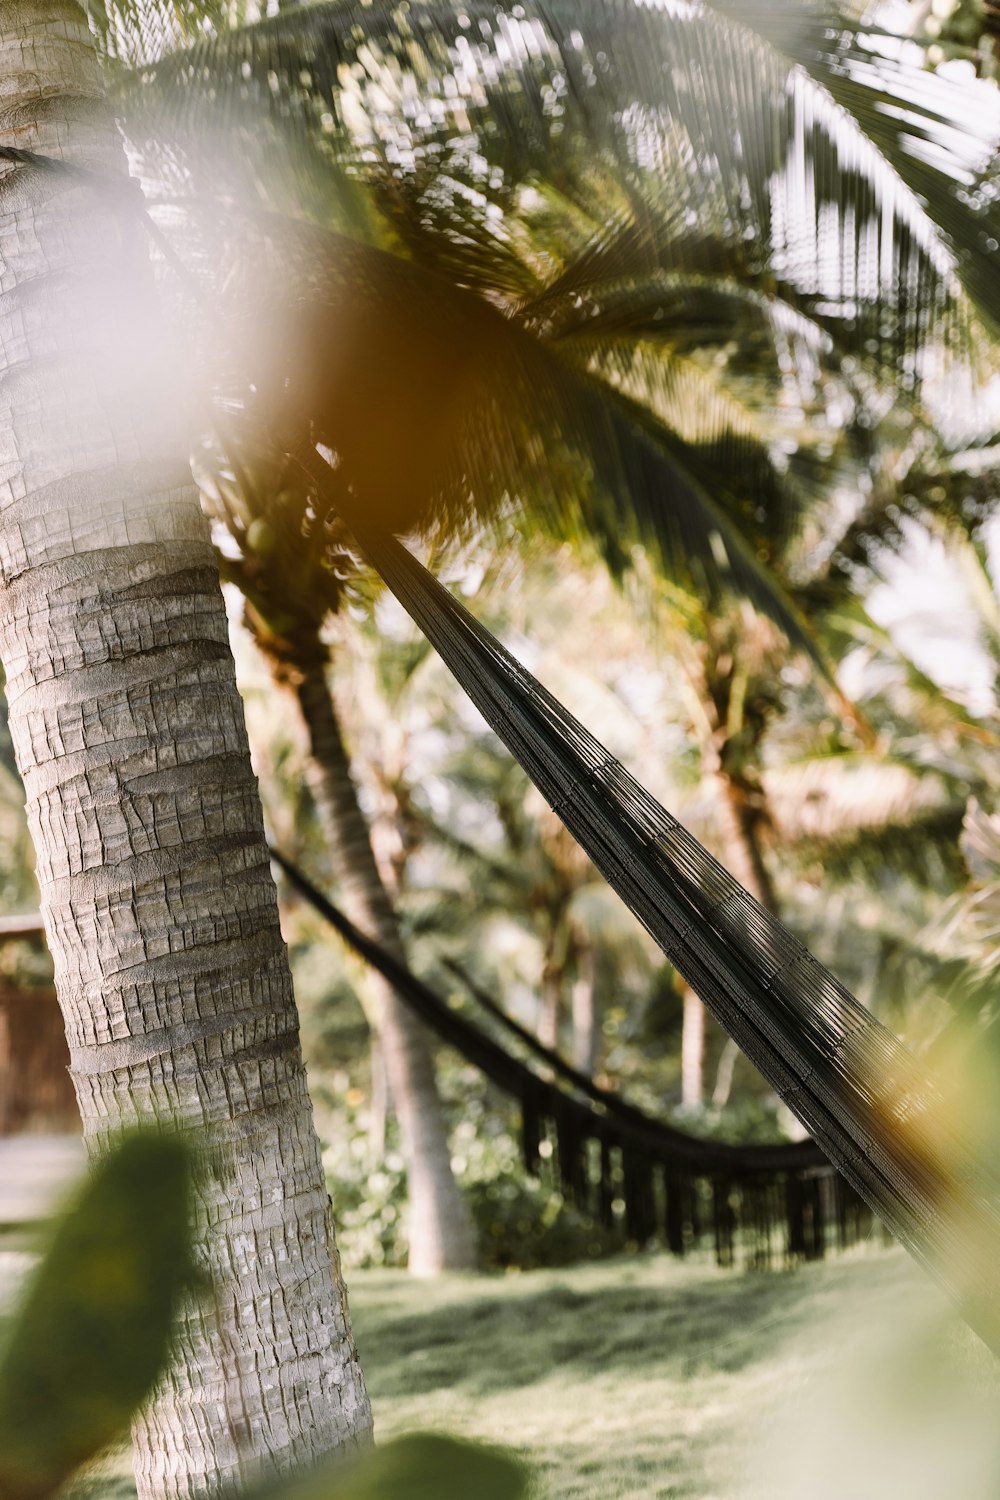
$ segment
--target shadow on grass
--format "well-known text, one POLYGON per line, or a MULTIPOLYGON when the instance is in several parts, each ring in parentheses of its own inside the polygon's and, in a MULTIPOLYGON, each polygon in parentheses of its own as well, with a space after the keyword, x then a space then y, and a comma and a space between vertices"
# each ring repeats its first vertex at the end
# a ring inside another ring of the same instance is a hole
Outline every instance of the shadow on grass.
POLYGON ((482 1395, 535 1383, 557 1372, 624 1373, 655 1367, 660 1378, 682 1381, 706 1374, 734 1374, 777 1354, 795 1328, 816 1316, 817 1276, 790 1272, 755 1275, 718 1274, 665 1261, 654 1285, 647 1265, 640 1285, 630 1285, 627 1267, 618 1286, 612 1262, 582 1290, 579 1275, 568 1285, 549 1272, 536 1291, 532 1277, 485 1282, 452 1283, 448 1289, 430 1290, 419 1313, 370 1287, 356 1305, 355 1328, 363 1360, 371 1359, 380 1397, 415 1394, 445 1388, 482 1395))

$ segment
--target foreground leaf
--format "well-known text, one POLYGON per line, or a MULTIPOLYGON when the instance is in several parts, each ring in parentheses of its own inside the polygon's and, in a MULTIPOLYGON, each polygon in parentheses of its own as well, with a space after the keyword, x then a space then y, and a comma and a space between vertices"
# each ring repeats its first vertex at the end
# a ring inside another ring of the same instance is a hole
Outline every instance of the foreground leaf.
POLYGON ((256 1500, 472 1500, 519 1500, 527 1493, 528 1473, 515 1458, 499 1450, 433 1433, 410 1434, 376 1449, 348 1465, 321 1469, 295 1484, 262 1492, 256 1500))
POLYGON ((0 1356, 0 1495, 5 1500, 30 1500, 50 1494, 81 1464, 121 1435, 165 1364, 175 1306, 190 1277, 188 1152, 177 1140, 151 1135, 130 1136, 99 1164, 55 1234, 55 1238, 30 1283, 0 1356))

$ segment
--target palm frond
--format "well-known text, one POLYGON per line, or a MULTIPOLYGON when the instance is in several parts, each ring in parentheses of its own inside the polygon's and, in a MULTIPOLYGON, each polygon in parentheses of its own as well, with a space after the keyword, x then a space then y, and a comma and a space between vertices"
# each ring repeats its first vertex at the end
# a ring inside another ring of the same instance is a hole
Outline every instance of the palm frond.
POLYGON ((971 298, 995 328, 1000 315, 995 273, 998 184, 995 155, 1000 134, 1000 102, 993 91, 968 86, 927 70, 922 44, 910 38, 906 41, 868 21, 853 22, 843 9, 822 0, 767 0, 707 0, 714 10, 758 35, 810 79, 856 126, 904 191, 908 202, 903 211, 911 232, 926 238, 928 223, 935 228, 938 246, 954 259, 956 271, 971 298))
POLYGON ((969 310, 961 280, 983 314, 993 317, 995 300, 986 267, 992 208, 956 184, 957 162, 982 171, 1000 131, 954 108, 956 89, 906 60, 876 54, 877 35, 829 8, 779 9, 779 26, 760 5, 737 3, 706 8, 553 1, 507 11, 481 0, 459 7, 431 0, 406 6, 338 2, 293 11, 210 39, 143 76, 143 91, 128 94, 126 113, 164 140, 236 131, 244 151, 270 125, 323 143, 328 155, 361 174, 373 162, 387 195, 394 183, 421 183, 428 224, 436 227, 442 255, 477 215, 486 246, 502 238, 502 223, 493 222, 535 178, 556 187, 566 202, 584 204, 589 173, 618 178, 634 231, 627 269, 662 269, 661 248, 676 243, 681 224, 696 238, 708 232, 742 250, 744 264, 775 275, 849 330, 858 360, 895 358, 904 387, 919 385, 928 343, 969 352, 969 310), (914 154, 913 143, 942 132, 947 118, 957 119, 935 164, 914 154))
POLYGON ((996 1026, 1000 1005, 996 982, 997 963, 1000 958, 1000 816, 987 810, 976 798, 971 798, 966 809, 961 831, 960 848, 967 875, 966 888, 940 912, 926 937, 938 951, 956 954, 969 966, 972 978, 966 982, 955 1003, 980 1026, 996 1026))
MULTIPOLYGON (((826 371, 863 367, 911 404, 923 374, 966 345, 971 313, 948 246, 891 162, 885 161, 836 97, 842 69, 859 73, 868 41, 852 23, 817 62, 818 10, 777 27, 752 6, 709 9, 614 4, 570 8, 560 1, 510 13, 477 3, 460 10, 429 0, 405 7, 336 2, 274 17, 216 37, 150 71, 126 100, 132 134, 156 159, 206 176, 211 203, 232 171, 246 196, 341 229, 352 215, 361 230, 327 242, 291 296, 316 304, 301 320, 323 326, 329 348, 363 352, 359 381, 327 377, 326 408, 340 407, 337 437, 310 411, 310 436, 334 455, 343 482, 383 504, 398 532, 422 516, 429 496, 449 525, 467 516, 470 494, 487 515, 530 493, 539 517, 559 534, 590 529, 615 571, 624 571, 637 541, 652 547, 667 574, 711 598, 736 590, 773 615, 799 645, 810 641, 803 619, 769 571, 824 473, 818 442, 761 441, 734 412, 737 380, 785 357, 815 394, 826 371), (676 363, 685 342, 723 337, 724 298, 694 284, 694 256, 712 245, 743 351, 713 394, 708 376, 676 363), (340 327, 321 310, 331 277, 338 285, 340 327), (239 145, 232 168, 219 139, 239 145), (608 224, 595 223, 595 203, 608 208, 608 224)), ((840 387, 870 422, 879 410, 852 375, 840 387)), ((306 357, 305 385, 317 383, 321 358, 316 337, 306 357)), ((254 413, 273 429, 276 415, 259 395, 254 413)))
MULTIPOLYGON (((962 866, 958 843, 962 813, 960 804, 922 811, 903 824, 888 822, 879 827, 846 828, 842 833, 814 840, 803 838, 795 853, 821 871, 824 888, 831 890, 838 885, 864 883, 870 888, 884 888, 890 881, 905 882, 932 893, 939 898, 961 878, 962 866)), ((844 933, 842 942, 849 945, 850 938, 844 933)))
POLYGON ((823 423, 821 410, 803 411, 776 371, 775 350, 770 350, 770 371, 761 351, 754 374, 738 377, 725 359, 679 355, 650 342, 629 340, 584 347, 590 370, 613 389, 648 409, 657 421, 683 445, 685 463, 709 494, 724 498, 739 519, 741 532, 754 540, 760 555, 781 572, 791 542, 805 518, 820 504, 837 476, 837 436, 823 423))
POLYGON ((276 490, 301 512, 282 528, 299 548, 307 531, 317 562, 313 583, 323 588, 323 551, 332 589, 344 542, 328 492, 319 511, 310 476, 317 443, 329 457, 328 481, 377 509, 387 530, 404 533, 429 520, 451 531, 529 503, 534 521, 559 536, 587 534, 618 574, 628 569, 635 546, 650 548, 664 574, 711 598, 738 592, 775 617, 795 643, 813 650, 808 629, 770 566, 766 540, 792 490, 770 445, 758 435, 746 408, 725 394, 723 381, 689 367, 684 391, 665 383, 624 392, 582 357, 567 358, 489 302, 415 262, 315 227, 270 218, 266 226, 281 229, 272 249, 245 238, 242 257, 253 267, 279 255, 288 280, 299 262, 308 297, 267 307, 257 299, 240 349, 228 357, 231 397, 218 374, 212 381, 224 396, 224 437, 242 473, 268 472, 257 506, 276 490), (687 390, 700 393, 699 416, 683 398, 687 390))
POLYGON ((931 774, 920 774, 905 764, 859 755, 827 755, 785 764, 764 776, 768 804, 784 839, 822 842, 845 837, 863 831, 883 831, 956 810, 956 800, 942 779, 931 774))
POLYGON ((967 810, 963 829, 962 850, 970 875, 975 883, 981 887, 990 886, 1000 887, 1000 815, 988 812, 974 800, 967 810))

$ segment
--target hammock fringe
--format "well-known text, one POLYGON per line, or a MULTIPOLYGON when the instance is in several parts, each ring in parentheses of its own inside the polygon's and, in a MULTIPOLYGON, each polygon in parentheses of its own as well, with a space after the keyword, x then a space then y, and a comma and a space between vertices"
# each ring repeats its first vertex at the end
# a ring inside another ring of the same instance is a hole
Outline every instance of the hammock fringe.
POLYGON ((845 1247, 870 1231, 871 1220, 860 1201, 812 1142, 773 1146, 740 1146, 700 1139, 647 1116, 626 1101, 600 1088, 525 1030, 477 986, 465 981, 489 1014, 530 1047, 552 1073, 566 1077, 573 1092, 553 1077, 544 1077, 452 1007, 376 941, 362 932, 280 852, 272 848, 272 857, 294 887, 363 958, 383 975, 422 1021, 520 1105, 522 1158, 528 1174, 548 1180, 569 1202, 607 1229, 640 1246, 659 1238, 677 1257, 710 1246, 720 1266, 760 1270, 822 1256, 829 1248, 845 1247), (844 1209, 829 1219, 837 1224, 837 1236, 827 1235, 822 1209, 808 1207, 810 1190, 823 1191, 844 1209))

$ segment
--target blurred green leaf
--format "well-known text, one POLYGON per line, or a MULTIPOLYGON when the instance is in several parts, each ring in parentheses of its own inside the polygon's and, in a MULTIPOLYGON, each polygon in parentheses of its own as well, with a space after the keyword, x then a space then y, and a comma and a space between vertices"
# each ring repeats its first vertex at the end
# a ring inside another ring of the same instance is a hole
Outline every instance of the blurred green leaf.
POLYGON ((190 1279, 189 1214, 189 1153, 178 1140, 149 1134, 130 1135, 99 1164, 64 1219, 28 1287, 0 1355, 0 1494, 7 1500, 30 1500, 50 1494, 80 1465, 120 1435, 156 1380, 166 1360, 175 1305, 190 1279))
POLYGON ((260 1492, 256 1500, 341 1500, 473 1500, 521 1500, 528 1490, 528 1472, 515 1458, 499 1450, 433 1433, 410 1434, 378 1448, 345 1467, 325 1468, 294 1484, 260 1492))

